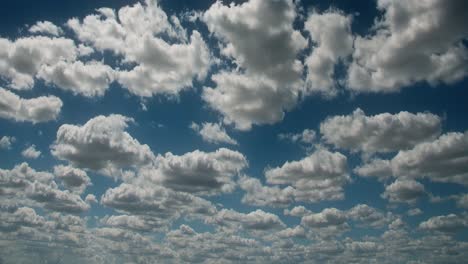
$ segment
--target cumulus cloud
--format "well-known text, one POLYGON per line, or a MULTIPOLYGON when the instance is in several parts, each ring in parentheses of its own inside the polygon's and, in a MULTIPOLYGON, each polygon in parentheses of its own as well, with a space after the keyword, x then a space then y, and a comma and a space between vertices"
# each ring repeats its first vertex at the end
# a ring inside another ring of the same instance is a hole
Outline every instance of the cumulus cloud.
POLYGON ((297 161, 287 162, 280 167, 270 168, 265 171, 265 175, 268 183, 273 184, 290 184, 296 189, 295 194, 296 200, 303 201, 315 202, 323 200, 336 200, 343 199, 344 195, 343 191, 343 187, 350 179, 347 167, 347 158, 339 152, 331 152, 324 149, 320 149, 301 160, 297 161))
POLYGON ((302 225, 313 228, 323 228, 331 226, 340 226, 345 224, 347 219, 346 213, 342 211, 335 208, 325 208, 322 212, 318 213, 312 213, 302 217, 301 222, 302 225))
POLYGON ((226 6, 219 2, 214 3, 203 15, 202 20, 207 24, 208 28, 221 42, 221 53, 244 71, 237 70, 218 73, 212 76, 217 88, 205 87, 203 93, 203 98, 210 107, 221 113, 224 117, 224 122, 228 124, 234 124, 237 129, 244 130, 249 130, 253 124, 271 124, 282 120, 285 111, 291 109, 295 104, 302 84, 301 77, 303 68, 302 64, 297 58, 298 53, 307 46, 307 42, 300 32, 293 28, 293 23, 296 17, 295 4, 291 0, 271 1, 252 0, 242 4, 226 6))
POLYGON ((426 194, 424 186, 420 183, 416 181, 412 180, 402 180, 398 179, 391 184, 385 187, 385 191, 382 195, 382 197, 387 199, 391 202, 398 202, 415 203, 419 199, 426 194))
POLYGON ((22 98, 15 94, 0 87, 0 117, 2 118, 14 120, 18 122, 30 122, 34 123, 45 122, 53 120, 56 120, 61 110, 63 103, 58 97, 52 96, 43 96, 35 98, 27 99, 22 98))
POLYGON ((50 38, 42 36, 36 37, 20 38, 13 42, 7 39, 0 38, 0 76, 10 81, 9 86, 16 89, 31 89, 34 84, 34 78, 43 65, 52 65, 61 61, 74 61, 77 56, 77 49, 72 39, 62 38, 50 38))
POLYGON ((468 220, 464 217, 453 214, 448 214, 450 215, 445 215, 432 217, 425 221, 419 224, 419 228, 423 229, 423 230, 443 232, 451 233, 456 232, 467 227, 468 227, 468 220))
POLYGON ((204 152, 197 150, 179 156, 171 153, 167 153, 163 156, 157 156, 155 163, 155 167, 145 167, 140 170, 139 176, 142 181, 141 184, 147 184, 150 182, 163 185, 174 190, 206 195, 210 195, 233 191, 236 185, 234 179, 248 164, 247 160, 241 153, 227 149, 221 148, 214 152, 204 152))
POLYGON ((310 129, 305 129, 300 133, 281 133, 278 135, 279 139, 285 139, 289 140, 294 143, 312 144, 315 141, 316 137, 316 133, 314 130, 310 129))
POLYGON ((306 58, 305 63, 307 68, 306 87, 307 93, 320 93, 328 97, 333 97, 338 93, 337 86, 337 77, 335 73, 335 67, 338 62, 351 54, 353 50, 353 37, 351 33, 351 16, 346 16, 338 11, 332 10, 321 14, 314 12, 310 14, 304 26, 305 30, 310 33, 312 41, 316 46, 312 50, 311 54, 306 58))
POLYGON ((384 14, 374 25, 375 31, 368 36, 356 38, 352 62, 348 70, 348 87, 354 91, 365 92, 393 92, 398 91, 403 87, 419 82, 424 81, 434 85, 440 82, 451 83, 461 79, 467 75, 468 51, 462 40, 468 36, 466 13, 468 9, 465 1, 461 0, 452 1, 448 3, 442 0, 436 0, 415 3, 390 0, 379 0, 376 7, 384 14))
POLYGON ((38 33, 43 34, 47 34, 55 36, 59 36, 59 35, 63 34, 63 30, 59 27, 57 26, 53 23, 49 21, 38 21, 37 23, 32 26, 28 29, 29 32, 37 34, 38 33))
POLYGON ((94 61, 84 63, 80 61, 68 62, 61 61, 55 64, 43 66, 38 73, 38 77, 46 81, 46 83, 54 85, 62 89, 70 91, 75 94, 79 94, 88 97, 103 96, 110 84, 114 79, 114 70, 109 66, 105 65, 100 62, 94 61))
POLYGON ((127 132, 125 130, 129 124, 133 119, 119 115, 111 115, 107 116, 98 116, 91 119, 81 126, 67 124, 60 126, 57 132, 57 136, 55 141, 51 148, 52 154, 59 159, 69 161, 74 167, 98 170, 106 174, 111 175, 118 169, 130 167, 136 167, 151 163, 155 157, 148 145, 142 145, 127 132))
POLYGON ((16 139, 15 137, 7 136, 2 136, 0 139, 0 149, 11 149, 12 144, 16 141, 16 139))
POLYGON ((41 155, 41 151, 37 150, 36 151, 36 147, 33 143, 33 145, 31 145, 22 151, 21 153, 23 157, 31 159, 36 159, 41 155))
POLYGON ((232 229, 241 228, 245 230, 260 231, 264 231, 277 229, 281 229, 285 227, 285 225, 277 215, 259 210, 254 211, 247 214, 242 213, 229 209, 223 209, 215 215, 211 217, 206 220, 207 223, 212 224, 222 228, 232 229))
POLYGON ((201 125, 194 123, 190 124, 190 128, 196 132, 201 136, 204 141, 215 144, 223 144, 221 143, 236 145, 238 144, 236 140, 232 139, 227 133, 226 130, 220 125, 221 124, 204 122, 201 125))
POLYGON ((360 151, 372 153, 377 152, 391 152, 410 148, 421 142, 432 140, 436 138, 440 133, 441 127, 441 117, 430 113, 421 113, 413 114, 405 111, 395 114, 385 113, 372 116, 366 116, 364 112, 358 108, 350 115, 328 117, 320 126, 320 130, 326 142, 340 148, 349 149, 353 151, 360 151))
POLYGON ((265 186, 257 179, 244 176, 240 178, 239 183, 240 188, 246 192, 242 198, 242 202, 246 204, 260 206, 286 207, 294 201, 295 193, 296 191, 293 187, 289 186, 283 189, 276 186, 265 186))
POLYGON ((72 190, 76 190, 81 194, 87 186, 91 185, 91 181, 86 172, 80 169, 71 167, 71 166, 58 165, 54 167, 54 173, 57 178, 61 180, 66 187, 72 190))
POLYGON ((72 29, 80 40, 91 45, 100 51, 109 50, 115 54, 123 56, 124 68, 116 72, 116 79, 124 87, 137 96, 148 97, 158 94, 176 95, 182 90, 191 87, 193 78, 200 80, 205 78, 211 62, 211 56, 207 46, 199 32, 193 31, 189 41, 186 40, 186 32, 181 26, 179 20, 174 16, 169 19, 166 14, 160 7, 157 1, 148 0, 143 3, 137 3, 132 6, 125 6, 120 9, 117 14, 111 9, 98 9, 99 14, 85 16, 82 22, 75 18, 67 22, 68 27, 72 29), (162 35, 168 35, 175 43, 163 39, 162 35))

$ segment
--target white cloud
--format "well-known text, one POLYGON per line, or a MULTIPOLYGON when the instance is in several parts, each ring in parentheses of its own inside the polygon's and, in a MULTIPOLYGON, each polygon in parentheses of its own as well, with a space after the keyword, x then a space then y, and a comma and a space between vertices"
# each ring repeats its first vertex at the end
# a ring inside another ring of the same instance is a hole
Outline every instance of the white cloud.
POLYGON ((414 209, 409 209, 407 212, 408 215, 411 216, 415 216, 420 215, 424 212, 421 209, 417 208, 412 208, 414 209))
POLYGON ((146 164, 150 164, 155 158, 148 145, 142 145, 127 132, 125 130, 129 124, 133 119, 119 115, 111 115, 107 116, 98 116, 91 119, 82 126, 66 124, 61 126, 57 132, 57 137, 54 143, 51 147, 51 151, 54 156, 62 160, 66 160, 76 167, 98 170, 108 175, 113 175, 118 169, 141 166, 146 164))
POLYGON ((240 188, 246 192, 241 201, 246 204, 260 206, 286 207, 294 201, 295 191, 293 187, 289 186, 283 189, 276 186, 265 186, 257 179, 244 176, 240 178, 239 183, 240 188))
POLYGON ((0 139, 0 149, 11 149, 12 144, 16 141, 16 139, 15 137, 7 136, 2 136, 0 139))
POLYGON ((464 217, 453 214, 448 214, 450 215, 434 216, 423 222, 418 227, 424 230, 444 232, 453 233, 451 232, 456 232, 465 228, 468 227, 468 220, 464 217))
POLYGON ((49 34, 54 36, 58 36, 63 34, 63 30, 59 27, 57 26, 53 23, 49 21, 38 21, 38 22, 29 28, 29 32, 37 34, 49 34))
POLYGON ((52 65, 60 61, 74 61, 77 56, 77 49, 72 39, 62 38, 51 38, 40 36, 36 37, 21 38, 13 42, 7 39, 0 38, 0 76, 10 81, 9 86, 16 89, 31 89, 34 84, 34 77, 43 65, 52 65))
POLYGON ((305 63, 307 67, 307 72, 306 83, 307 87, 306 92, 311 93, 317 92, 329 97, 334 97, 338 92, 335 71, 335 67, 339 60, 342 60, 352 53, 353 47, 353 37, 351 33, 351 16, 346 16, 337 11, 332 10, 321 14, 314 12, 310 14, 304 26, 305 30, 309 32, 312 40, 316 45, 312 50, 311 54, 306 58, 305 63))
POLYGON ((358 108, 350 115, 328 117, 320 126, 320 130, 326 142, 340 148, 349 149, 353 151, 374 152, 391 152, 410 148, 421 142, 435 139, 440 134, 441 126, 441 118, 436 115, 428 113, 421 113, 413 114, 405 111, 395 114, 385 113, 372 116, 366 116, 364 112, 358 108))
POLYGON ((350 179, 347 167, 347 158, 339 152, 331 152, 324 149, 320 149, 300 161, 287 162, 280 167, 267 169, 265 172, 267 183, 274 184, 290 184, 296 189, 295 194, 296 200, 303 201, 315 202, 323 200, 339 200, 344 198, 343 187, 350 179))
POLYGON ((220 125, 221 124, 204 122, 201 126, 195 123, 190 124, 190 128, 196 132, 201 136, 204 141, 215 144, 220 144, 222 143, 236 145, 238 144, 236 140, 233 139, 227 134, 226 130, 220 125))
POLYGON ((468 209, 468 194, 463 194, 465 195, 460 195, 457 199, 457 206, 461 208, 468 209))
POLYGON ((451 83, 461 79, 467 75, 467 63, 468 49, 460 42, 468 35, 466 14, 468 10, 464 0, 452 1, 448 3, 442 0, 420 1, 414 3, 407 1, 403 2, 394 0, 378 0, 377 5, 378 9, 384 13, 382 19, 377 19, 374 26, 375 32, 371 35, 364 37, 357 37, 355 43, 355 50, 353 54, 353 61, 348 70, 348 87, 353 90, 361 92, 394 92, 417 82, 424 81, 434 85, 440 82, 451 83))
POLYGON ((282 120, 285 111, 290 109, 295 105, 302 83, 301 76, 303 68, 302 64, 297 58, 298 52, 306 47, 307 42, 300 32, 293 29, 293 23, 296 17, 295 4, 291 0, 271 1, 252 0, 242 4, 226 6, 219 2, 214 3, 203 15, 202 20, 207 24, 208 28, 221 42, 221 53, 245 71, 222 72, 211 76, 217 88, 204 87, 203 98, 209 106, 224 115, 224 122, 228 124, 234 124, 237 129, 244 130, 249 130, 253 124, 271 124, 282 120))
POLYGON ((42 67, 37 76, 49 84, 53 84, 59 88, 70 91, 75 94, 79 94, 88 97, 103 96, 109 85, 114 79, 114 72, 112 68, 99 62, 95 61, 84 63, 80 61, 73 62, 71 63, 62 61, 52 65, 46 65, 42 67))
POLYGON ((318 213, 312 213, 302 217, 301 224, 308 227, 315 228, 325 228, 331 226, 341 226, 345 224, 347 219, 346 213, 342 211, 335 208, 325 208, 322 212, 318 213))
POLYGON ((0 87, 0 117, 17 121, 18 122, 30 122, 34 123, 45 122, 53 120, 56 120, 61 110, 63 103, 58 97, 52 96, 43 96, 35 98, 27 99, 22 98, 15 94, 0 87))
POLYGON ((85 171, 69 166, 59 165, 54 167, 54 173, 56 177, 62 181, 67 188, 78 191, 81 194, 87 186, 91 185, 91 181, 86 172, 85 171))
POLYGON ((285 227, 285 225, 277 215, 259 210, 254 211, 247 214, 237 212, 233 210, 223 209, 215 215, 211 217, 206 220, 207 223, 215 225, 222 228, 232 229, 236 229, 241 228, 245 230, 260 231, 272 230, 277 229, 281 229, 285 227))
POLYGON ((224 148, 220 148, 214 152, 204 152, 197 150, 179 156, 171 153, 167 153, 163 156, 158 156, 155 161, 155 167, 145 167, 140 170, 139 175, 140 184, 146 185, 150 182, 170 188, 175 190, 206 195, 210 195, 233 191, 236 185, 234 179, 239 173, 242 170, 248 166, 247 160, 241 153, 224 148))
POLYGON ((371 160, 367 163, 361 166, 354 169, 353 171, 357 174, 363 177, 375 177, 379 179, 380 180, 384 180, 392 176, 392 172, 391 163, 389 160, 384 160, 376 158, 371 160))
POLYGON ((305 129, 300 133, 295 133, 297 134, 291 133, 281 133, 278 135, 279 139, 287 139, 294 143, 298 143, 299 142, 305 144, 313 144, 316 138, 316 133, 314 130, 310 129, 305 129))
POLYGON ((23 157, 31 159, 36 159, 41 155, 41 151, 37 150, 36 151, 36 147, 33 143, 33 145, 31 145, 22 151, 21 153, 23 157))
POLYGON ((382 197, 387 199, 391 202, 404 202, 414 204, 417 200, 426 195, 425 187, 420 183, 416 181, 412 180, 402 180, 398 179, 390 185, 386 186, 385 191, 382 195, 382 197))
POLYGON ((301 217, 309 214, 312 213, 312 212, 303 206, 296 206, 291 209, 285 209, 284 211, 284 215, 288 215, 292 216, 301 217))

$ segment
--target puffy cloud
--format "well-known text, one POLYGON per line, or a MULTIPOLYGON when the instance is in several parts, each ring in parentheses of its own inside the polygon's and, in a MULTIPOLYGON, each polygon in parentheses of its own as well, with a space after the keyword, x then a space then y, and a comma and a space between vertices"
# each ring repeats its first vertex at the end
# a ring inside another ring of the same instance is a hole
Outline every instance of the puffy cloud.
POLYGON ((239 181, 240 188, 246 192, 241 201, 246 204, 260 206, 286 207, 294 201, 295 190, 293 187, 289 186, 283 189, 276 186, 265 186, 257 179, 244 176, 239 181))
POLYGON ((22 151, 21 153, 23 157, 31 159, 36 159, 41 155, 41 151, 37 150, 36 151, 36 147, 33 143, 33 145, 31 145, 27 148, 22 151))
POLYGON ((385 191, 382 195, 382 197, 387 199, 391 202, 401 202, 414 203, 420 198, 426 194, 424 186, 420 183, 416 181, 412 180, 402 180, 398 179, 390 185, 386 186, 385 191))
POLYGON ((118 169, 129 167, 134 167, 149 164, 153 161, 155 157, 148 145, 142 145, 125 131, 128 125, 133 119, 119 115, 110 115, 108 116, 98 116, 91 119, 82 126, 66 124, 61 126, 57 132, 57 137, 54 143, 51 147, 51 151, 53 155, 60 159, 69 161, 73 165, 80 168, 85 168, 95 170, 99 170, 106 174, 112 174, 118 169))
POLYGON ((39 216, 33 208, 25 207, 21 207, 16 209, 13 213, 3 212, 0 215, 1 222, 0 226, 0 230, 9 232, 18 230, 21 227, 30 227, 43 226, 47 223, 43 216, 39 216))
POLYGON ((381 211, 375 208, 369 206, 365 204, 358 204, 352 208, 347 211, 347 217, 352 220, 364 225, 368 225, 372 227, 381 227, 389 221, 389 218, 381 211))
POLYGON ((388 178, 392 176, 392 172, 391 163, 389 160, 384 160, 376 158, 371 160, 367 163, 361 166, 354 169, 354 172, 359 175, 363 177, 376 177, 380 180, 383 180, 388 178))
POLYGON ((221 113, 224 117, 224 123, 233 124, 239 129, 248 131, 253 124, 271 124, 282 120, 285 111, 290 109, 295 105, 301 86, 302 63, 297 58, 298 52, 305 48, 307 43, 301 33, 293 28, 293 23, 296 17, 295 4, 291 0, 271 1, 252 0, 242 4, 226 6, 219 2, 214 3, 203 15, 202 20, 207 24, 208 28, 221 42, 221 53, 245 71, 222 72, 211 76, 217 88, 204 87, 203 97, 210 107, 221 113))
POLYGON ((233 228, 241 228, 245 230, 258 231, 263 231, 275 229, 281 229, 285 227, 285 225, 277 215, 259 210, 254 211, 247 214, 242 213, 229 209, 223 209, 213 216, 207 219, 206 222, 224 228, 232 229, 233 228))
POLYGON ((179 20, 174 16, 169 20, 166 14, 159 6, 157 1, 148 0, 143 3, 137 3, 132 6, 123 6, 116 15, 113 10, 103 8, 97 10, 100 14, 86 16, 81 23, 78 19, 71 19, 66 23, 75 33, 80 40, 93 46, 100 51, 109 50, 118 55, 123 55, 123 62, 126 68, 116 72, 116 79, 124 87, 137 96, 148 97, 157 94, 177 95, 181 90, 191 87, 193 78, 200 80, 205 78, 211 62, 211 56, 207 46, 199 32, 193 31, 189 42, 186 41, 186 32, 181 26, 179 20), (163 39, 163 35, 168 36, 177 43, 169 42, 163 39))
POLYGON ((454 214, 447 215, 439 216, 432 217, 425 221, 419 224, 419 228, 424 230, 444 232, 453 233, 451 232, 456 232, 464 228, 468 227, 468 223, 465 218, 454 214))
POLYGON ((314 202, 322 200, 338 200, 344 198, 343 185, 350 180, 347 167, 347 158, 339 152, 331 152, 324 149, 320 149, 303 159, 298 161, 287 162, 280 167, 274 168, 270 168, 265 171, 265 175, 268 183, 273 184, 291 184, 296 190, 295 194, 296 200, 314 202))
POLYGON ((287 139, 295 143, 299 142, 305 144, 311 144, 315 141, 316 137, 316 133, 314 130, 310 129, 306 129, 299 133, 295 133, 297 134, 291 133, 282 133, 278 135, 279 139, 287 139))
POLYGON ((0 149, 11 149, 12 144, 16 141, 16 139, 15 137, 7 136, 2 136, 0 139, 0 149))
POLYGON ((312 213, 312 212, 303 206, 296 206, 291 209, 285 209, 284 212, 285 215, 295 216, 297 217, 301 217, 309 214, 312 213))
POLYGON ((368 253, 373 255, 379 250, 383 249, 378 243, 370 241, 353 241, 351 242, 346 244, 346 247, 351 251, 355 253, 362 254, 366 254, 368 253))
POLYGON ((34 84, 34 78, 42 66, 47 65, 52 65, 60 61, 75 61, 77 54, 77 49, 72 39, 62 38, 51 38, 40 36, 35 37, 21 38, 13 42, 0 38, 0 75, 11 82, 10 87, 17 89, 30 89, 34 84))
POLYGON ((414 114, 407 112, 402 112, 395 114, 384 113, 372 116, 366 116, 364 112, 358 108, 351 115, 330 117, 320 124, 320 130, 325 141, 337 147, 355 151, 374 152, 391 152, 410 148, 421 142, 435 139, 440 134, 441 126, 441 118, 436 115, 428 113, 420 113, 414 114))
POLYGON ((43 66, 39 72, 38 77, 46 81, 46 83, 53 84, 62 89, 70 91, 75 94, 79 94, 88 97, 102 96, 105 92, 114 78, 114 72, 112 68, 99 62, 95 61, 84 63, 80 61, 72 62, 73 63, 61 61, 55 64, 43 66))
POLYGON ((28 31, 32 33, 36 33, 49 34, 54 36, 58 36, 62 34, 63 34, 63 30, 59 27, 57 26, 53 23, 49 21, 39 21, 28 29, 28 31))
POLYGON ((348 87, 353 90, 361 92, 393 92, 417 82, 424 81, 434 85, 440 82, 451 83, 461 79, 467 75, 467 64, 468 50, 461 42, 468 35, 466 14, 468 7, 463 0, 452 1, 448 3, 442 0, 434 0, 414 3, 391 0, 378 0, 377 5, 378 9, 383 12, 383 17, 377 20, 374 26, 376 30, 372 35, 356 38, 353 56, 353 61, 348 70, 348 87))
POLYGON ((63 104, 59 98, 54 96, 45 96, 29 99, 25 99, 7 90, 0 88, 0 117, 13 120, 20 122, 30 122, 34 123, 45 122, 57 119, 63 104))
POLYGON ((201 217, 213 214, 217 211, 212 204, 206 200, 183 192, 177 192, 161 186, 140 186, 124 183, 115 188, 108 189, 101 199, 101 203, 106 206, 116 209, 117 211, 126 213, 130 215, 136 215, 147 216, 157 220, 170 221, 174 220, 183 215, 187 215, 191 217, 201 217))
POLYGON ((232 139, 227 133, 225 129, 219 124, 215 123, 210 123, 206 122, 201 124, 201 126, 195 123, 190 124, 190 128, 192 129, 200 135, 204 141, 215 144, 220 144, 222 143, 236 145, 238 144, 236 140, 232 139))
POLYGON ((318 213, 312 213, 302 217, 301 224, 308 227, 317 228, 323 228, 331 226, 340 226, 345 224, 347 219, 346 213, 342 211, 335 208, 325 208, 322 212, 318 213))
POLYGON ((44 208, 54 211, 69 213, 81 213, 88 210, 91 207, 84 201, 83 201, 79 195, 72 193, 67 190, 64 191, 57 188, 55 181, 47 185, 39 182, 35 182, 26 187, 26 193, 27 197, 39 203, 44 206, 44 208))
POLYGON ((306 84, 308 93, 318 92, 328 97, 334 96, 338 93, 335 72, 335 67, 339 60, 345 58, 353 52, 353 37, 351 33, 351 16, 346 16, 337 11, 332 10, 321 14, 314 12, 309 15, 304 27, 311 35, 311 39, 316 45, 313 49, 310 55, 306 58, 305 63, 307 70, 306 84))
POLYGON ((165 226, 166 222, 157 219, 147 218, 143 216, 129 215, 112 215, 111 217, 105 218, 100 221, 105 225, 117 228, 129 229, 139 231, 148 231, 157 230, 157 229, 165 226))
POLYGON ((91 185, 91 181, 86 172, 80 169, 74 168, 70 166, 59 165, 54 167, 54 172, 55 176, 61 180, 68 189, 79 191, 77 192, 82 193, 87 186, 91 185))
POLYGON ((235 187, 235 183, 233 179, 243 169, 248 165, 246 158, 239 152, 221 148, 214 152, 204 152, 197 150, 178 156, 171 153, 167 153, 163 156, 157 156, 155 163, 155 167, 145 167, 140 170, 139 175, 143 185, 151 182, 163 185, 174 190, 205 195, 210 195, 233 191, 235 187))

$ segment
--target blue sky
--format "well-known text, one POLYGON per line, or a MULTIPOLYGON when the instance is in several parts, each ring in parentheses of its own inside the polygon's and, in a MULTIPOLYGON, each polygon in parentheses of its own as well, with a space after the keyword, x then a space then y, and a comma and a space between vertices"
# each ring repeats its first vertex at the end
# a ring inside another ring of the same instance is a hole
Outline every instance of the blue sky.
POLYGON ((254 0, 233 2, 195 1, 20 1, 5 3, 0 13, 0 221, 1 263, 128 263, 329 263, 459 263, 466 257, 468 237, 468 152, 467 93, 468 58, 467 4, 460 0, 446 1, 330 1, 254 0))

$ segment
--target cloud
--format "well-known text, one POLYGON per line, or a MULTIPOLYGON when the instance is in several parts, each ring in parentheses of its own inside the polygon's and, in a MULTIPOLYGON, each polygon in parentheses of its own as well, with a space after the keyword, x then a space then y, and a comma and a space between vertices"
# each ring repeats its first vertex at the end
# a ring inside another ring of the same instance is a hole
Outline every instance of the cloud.
POLYGON ((46 81, 47 84, 52 84, 64 90, 68 90, 75 94, 79 94, 88 97, 103 96, 109 85, 114 79, 114 71, 111 67, 96 61, 92 61, 85 63, 79 61, 71 62, 73 63, 61 61, 55 64, 43 66, 38 73, 38 77, 46 81))
POLYGON ((109 175, 121 168, 134 167, 150 164, 155 158, 148 145, 142 145, 128 133, 124 130, 133 119, 119 115, 110 115, 108 116, 98 116, 88 120, 83 126, 66 124, 61 126, 58 130, 56 139, 51 147, 51 151, 54 156, 62 160, 67 160, 75 167, 97 170, 109 175))
POLYGON ((271 1, 252 0, 242 4, 226 6, 219 2, 214 3, 203 15, 202 20, 207 24, 208 28, 221 42, 221 54, 245 71, 226 71, 213 75, 212 80, 216 83, 216 88, 204 87, 203 98, 209 106, 223 115, 225 124, 234 124, 237 129, 244 130, 249 130, 253 124, 271 124, 282 120, 285 111, 291 109, 295 104, 302 85, 301 75, 303 68, 302 64, 297 58, 299 52, 306 47, 307 42, 300 32, 293 28, 293 23, 296 17, 295 4, 291 0, 271 1))
POLYGON ((329 117, 321 123, 320 130, 326 142, 340 148, 371 153, 378 152, 391 152, 410 148, 421 142, 432 140, 436 138, 440 133, 441 127, 441 117, 430 113, 420 113, 414 114, 404 111, 396 114, 384 113, 372 116, 366 116, 363 110, 358 108, 350 115, 329 117))
POLYGON ((335 208, 325 208, 322 212, 318 213, 312 213, 302 217, 301 222, 302 225, 313 228, 323 228, 331 226, 340 226, 345 224, 347 219, 346 213, 335 208))
POLYGON ((190 124, 190 128, 196 132, 201 136, 204 141, 215 144, 223 144, 221 143, 236 145, 238 144, 236 140, 232 139, 227 133, 226 130, 220 125, 221 124, 204 122, 201 126, 195 123, 190 124))
POLYGON ((389 221, 389 217, 379 210, 368 205, 364 204, 358 204, 347 211, 347 217, 352 220, 357 222, 361 225, 375 227, 381 227, 389 221))
POLYGON ((31 33, 40 34, 50 34, 48 35, 58 36, 63 34, 63 30, 59 27, 57 26, 53 23, 49 21, 39 21, 37 22, 27 30, 31 33))
POLYGON ((303 201, 315 202, 323 200, 336 200, 343 199, 344 195, 343 190, 343 186, 350 180, 347 168, 347 158, 339 152, 331 152, 324 149, 320 149, 301 160, 283 163, 282 167, 270 168, 265 171, 265 176, 268 184, 291 184, 296 190, 295 194, 296 200, 303 201))
POLYGON ((33 145, 31 145, 27 148, 22 151, 21 153, 23 157, 31 159, 36 159, 41 155, 41 151, 37 150, 36 151, 36 147, 33 143, 33 145))
POLYGON ((52 96, 43 96, 35 98, 27 99, 22 98, 15 94, 0 87, 0 118, 10 119, 19 122, 27 122, 38 123, 56 120, 61 110, 63 103, 58 97, 52 96))
POLYGON ((457 206, 461 208, 468 209, 468 194, 462 194, 464 195, 460 195, 457 200, 457 206))
POLYGON ((179 20, 174 16, 169 19, 166 14, 159 6, 158 2, 149 0, 142 3, 137 3, 132 6, 125 6, 118 10, 117 15, 113 10, 104 8, 96 10, 100 13, 86 16, 82 22, 75 18, 69 20, 67 24, 82 42, 89 44, 101 51, 109 50, 115 54, 124 56, 122 62, 124 67, 116 72, 116 80, 133 94, 142 97, 150 97, 157 94, 176 95, 181 91, 192 86, 192 79, 204 80, 211 63, 211 56, 207 46, 199 32, 193 30, 189 42, 187 42, 185 29, 181 27, 179 20), (163 36, 169 36, 171 41, 166 40, 163 36))
POLYGON ((408 203, 413 204, 419 199, 425 195, 426 193, 424 186, 420 183, 416 181, 412 180, 402 180, 398 179, 390 185, 386 186, 385 191, 382 195, 382 197, 387 199, 391 202, 404 202, 408 203))
POLYGON ((376 7, 383 12, 383 16, 375 22, 373 34, 363 37, 357 37, 354 46, 353 61, 348 70, 348 87, 354 91, 363 92, 394 92, 418 82, 426 82, 435 86, 438 82, 451 83, 463 79, 467 74, 467 63, 468 51, 462 40, 468 36, 466 13, 468 9, 465 1, 461 0, 452 1, 448 4, 442 0, 415 3, 390 0, 379 0, 376 7))
POLYGON ((291 133, 280 133, 278 136, 279 139, 285 139, 289 140, 294 143, 313 144, 316 138, 316 133, 314 130, 310 129, 305 129, 300 133, 295 133, 297 134, 291 133))
POLYGON ((242 198, 242 202, 246 204, 260 206, 286 207, 294 201, 295 191, 293 187, 289 186, 283 189, 276 186, 265 186, 257 179, 244 176, 239 179, 239 184, 240 188, 246 192, 242 198))
POLYGON ((338 92, 337 87, 337 77, 335 71, 335 66, 339 61, 344 59, 352 53, 353 49, 353 42, 354 38, 351 33, 351 24, 352 20, 351 16, 346 16, 335 10, 331 10, 321 14, 312 11, 305 23, 304 28, 311 36, 312 42, 317 45, 312 49, 311 54, 305 60, 305 64, 307 68, 306 85, 306 89, 307 93, 320 93, 327 97, 331 97, 336 96, 338 92))
POLYGON ((150 182, 170 188, 175 190, 205 195, 211 195, 233 191, 236 185, 233 178, 239 174, 248 164, 247 160, 241 153, 224 148, 220 148, 214 152, 204 152, 197 150, 179 156, 171 153, 167 153, 163 156, 157 156, 155 163, 155 167, 145 167, 140 170, 139 176, 142 181, 141 184, 147 184, 150 182))
POLYGON ((258 209, 254 211, 247 214, 237 212, 233 210, 223 209, 213 216, 207 219, 207 223, 216 225, 216 226, 225 228, 230 229, 236 229, 241 228, 244 230, 260 231, 264 231, 278 229, 283 229, 285 225, 278 216, 258 209))
POLYGON ((21 38, 13 42, 7 39, 0 38, 0 76, 11 82, 9 86, 15 89, 31 89, 34 84, 34 78, 43 65, 52 65, 61 61, 74 61, 77 56, 77 49, 72 39, 62 38, 50 38, 41 36, 21 38))
POLYGON ((296 206, 291 209, 285 209, 284 211, 284 215, 288 215, 292 216, 301 217, 307 215, 308 215, 312 212, 303 206, 296 206))
POLYGON ((381 160, 383 159, 374 158, 367 163, 356 168, 353 171, 360 176, 365 177, 375 177, 382 181, 392 176, 392 172, 391 163, 389 160, 381 160))
POLYGON ((449 233, 453 233, 468 227, 468 223, 465 218, 454 214, 450 214, 448 215, 436 216, 432 217, 425 221, 419 224, 419 228, 423 229, 423 230, 443 232, 449 233))
POLYGON ((70 189, 79 193, 83 192, 87 186, 91 185, 91 181, 86 172, 80 169, 74 168, 70 166, 59 165, 54 167, 54 173, 56 177, 62 181, 65 186, 70 189))
POLYGON ((0 149, 11 149, 12 144, 16 141, 16 139, 15 137, 7 136, 2 136, 0 139, 0 149))

